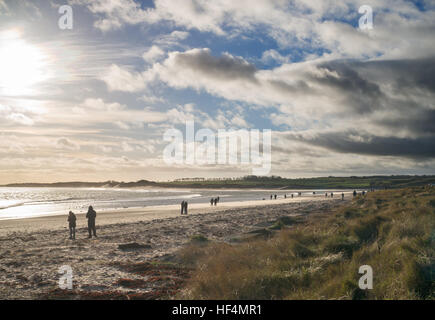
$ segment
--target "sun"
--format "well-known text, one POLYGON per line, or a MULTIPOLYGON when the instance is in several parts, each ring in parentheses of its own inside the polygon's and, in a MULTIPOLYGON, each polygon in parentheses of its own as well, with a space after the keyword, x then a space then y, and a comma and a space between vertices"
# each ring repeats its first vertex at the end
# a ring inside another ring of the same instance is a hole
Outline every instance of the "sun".
POLYGON ((46 57, 38 47, 28 43, 19 37, 17 33, 10 32, 10 33, 1 35, 0 40, 0 92, 5 95, 18 95, 31 93, 35 85, 46 79, 45 67, 46 65, 46 57))

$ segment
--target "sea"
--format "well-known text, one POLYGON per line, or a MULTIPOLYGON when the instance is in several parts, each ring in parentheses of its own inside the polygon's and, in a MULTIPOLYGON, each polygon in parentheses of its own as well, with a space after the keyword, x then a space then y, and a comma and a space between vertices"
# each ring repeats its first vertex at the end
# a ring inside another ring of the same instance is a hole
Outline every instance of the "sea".
POLYGON ((84 213, 91 204, 98 211, 106 211, 127 208, 142 208, 152 206, 170 205, 177 204, 184 200, 190 203, 209 203, 211 198, 220 197, 220 202, 247 201, 269 199, 272 194, 282 198, 285 194, 289 197, 294 193, 302 192, 302 196, 319 196, 324 197, 325 192, 334 192, 338 198, 342 192, 351 192, 351 190, 260 190, 256 189, 242 190, 221 189, 217 190, 203 189, 136 189, 114 188, 39 188, 13 187, 0 187, 0 220, 19 219, 55 215, 66 215, 70 210, 76 213, 84 213))

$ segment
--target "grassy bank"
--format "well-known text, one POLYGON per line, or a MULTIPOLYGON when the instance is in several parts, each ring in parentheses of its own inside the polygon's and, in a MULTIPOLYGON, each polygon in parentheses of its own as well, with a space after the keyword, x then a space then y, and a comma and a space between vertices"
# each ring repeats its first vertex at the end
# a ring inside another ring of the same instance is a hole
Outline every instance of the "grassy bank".
POLYGON ((233 245, 206 241, 194 242, 180 253, 180 260, 196 269, 195 275, 179 298, 198 299, 435 299, 435 187, 415 187, 403 189, 380 191, 357 197, 352 203, 333 212, 319 214, 279 222, 263 234, 233 245), (360 265, 370 265, 373 269, 373 290, 360 290, 357 282, 361 276, 358 272, 360 265))

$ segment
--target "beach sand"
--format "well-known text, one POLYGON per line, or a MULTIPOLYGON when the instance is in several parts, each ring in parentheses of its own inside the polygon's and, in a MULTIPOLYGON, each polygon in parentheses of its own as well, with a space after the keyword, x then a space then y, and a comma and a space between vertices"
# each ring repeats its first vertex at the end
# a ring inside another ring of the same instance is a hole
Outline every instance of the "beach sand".
POLYGON ((84 298, 83 294, 88 294, 92 298, 96 298, 95 294, 104 293, 104 298, 113 297, 159 298, 162 291, 178 288, 188 276, 187 271, 154 267, 147 262, 157 260, 168 260, 178 250, 187 244, 193 235, 202 235, 213 241, 231 241, 238 236, 259 228, 266 223, 272 223, 282 216, 292 216, 329 211, 333 207, 343 204, 340 196, 333 199, 319 196, 289 198, 285 199, 219 203, 217 207, 212 207, 208 204, 193 204, 189 206, 189 216, 180 216, 180 206, 163 206, 102 212, 97 212, 97 238, 87 239, 86 220, 84 214, 77 214, 77 241, 68 240, 67 216, 56 216, 0 221, 0 299, 25 299, 46 298, 45 294, 56 290, 60 276, 58 271, 61 266, 67 265, 72 267, 75 292, 81 292, 73 297, 84 298), (138 243, 136 248, 122 248, 123 244, 138 243))

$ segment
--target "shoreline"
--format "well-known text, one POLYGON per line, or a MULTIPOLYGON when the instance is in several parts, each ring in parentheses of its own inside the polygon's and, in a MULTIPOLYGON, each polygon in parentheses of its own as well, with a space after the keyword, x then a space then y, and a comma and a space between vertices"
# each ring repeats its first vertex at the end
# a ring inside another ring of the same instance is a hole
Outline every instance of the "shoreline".
MULTIPOLYGON (((172 218, 180 216, 180 205, 161 205, 136 208, 131 208, 100 210, 96 209, 97 213, 97 227, 107 225, 121 223, 132 223, 140 221, 149 221, 157 219, 163 219, 172 218)), ((10 233, 23 232, 33 232, 43 230, 51 231, 67 229, 67 212, 62 215, 52 215, 22 218, 16 218, 0 220, 0 236, 5 236, 10 233)), ((216 206, 212 206, 208 203, 195 203, 189 204, 188 210, 189 214, 205 214, 222 211, 222 210, 263 206, 312 201, 320 201, 337 200, 339 196, 338 193, 336 198, 326 198, 322 195, 310 196, 291 197, 272 200, 268 199, 264 200, 235 201, 227 202, 221 202, 216 206)), ((77 219, 77 228, 86 227, 85 212, 75 212, 77 219)), ((345 200, 349 197, 349 193, 345 193, 345 200)))

